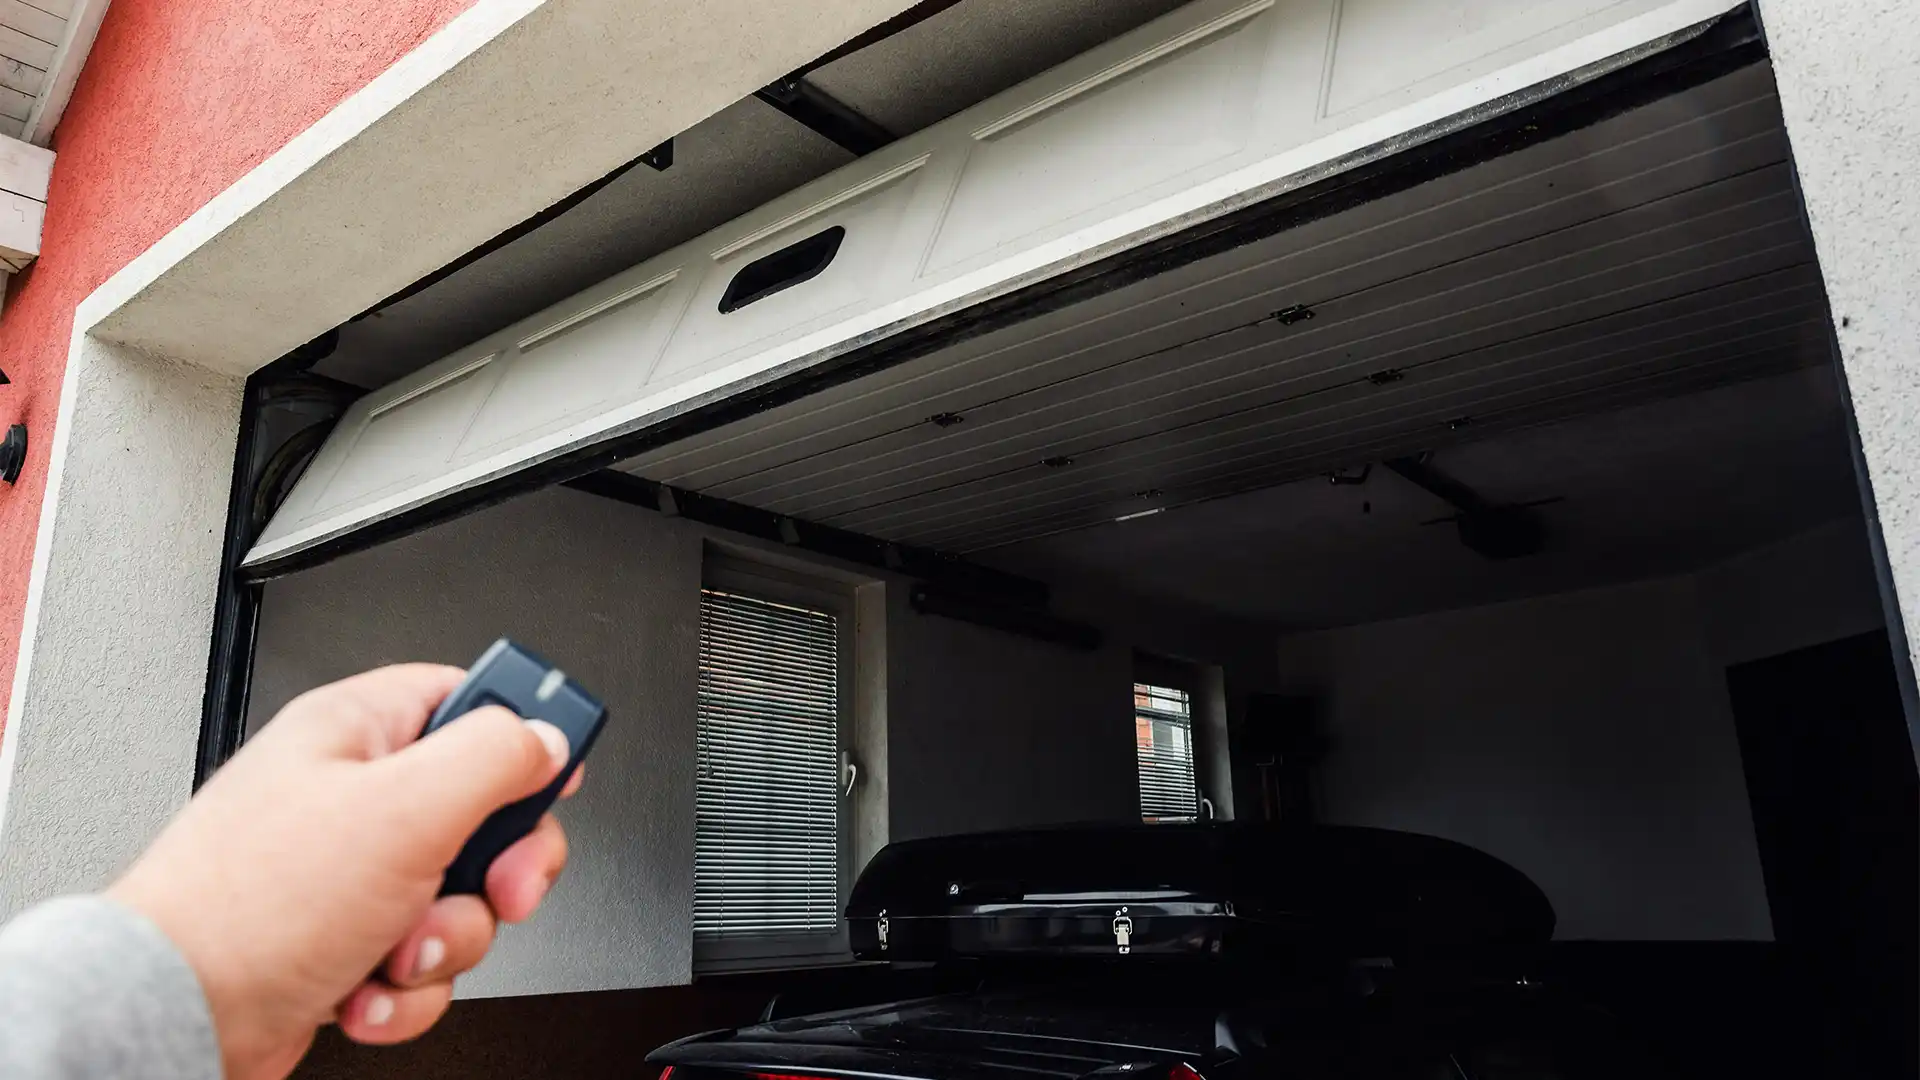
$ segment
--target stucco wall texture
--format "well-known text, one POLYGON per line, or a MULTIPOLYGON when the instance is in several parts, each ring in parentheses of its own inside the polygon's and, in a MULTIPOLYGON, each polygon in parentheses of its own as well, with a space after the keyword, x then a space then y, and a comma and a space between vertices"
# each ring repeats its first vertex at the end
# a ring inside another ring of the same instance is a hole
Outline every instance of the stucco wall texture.
POLYGON ((1912 0, 1763 0, 1760 6, 1794 160, 1826 287, 1891 578, 1910 654, 1920 666, 1920 377, 1920 185, 1920 34, 1914 30, 1912 0))
POLYGON ((24 422, 30 431, 29 456, 16 487, 0 490, 0 687, 12 682, 59 398, 76 306, 98 286, 219 193, 470 5, 468 0, 114 0, 54 140, 56 158, 40 261, 10 283, 0 322, 0 365, 13 383, 0 389, 0 426, 24 422))

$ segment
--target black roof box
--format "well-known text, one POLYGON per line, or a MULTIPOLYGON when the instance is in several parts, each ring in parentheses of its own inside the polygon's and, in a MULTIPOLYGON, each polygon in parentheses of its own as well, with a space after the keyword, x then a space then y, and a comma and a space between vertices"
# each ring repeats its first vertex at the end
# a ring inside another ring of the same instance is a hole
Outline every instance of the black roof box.
POLYGON ((1428 836, 1357 827, 1284 827, 1228 824, 1079 826, 918 840, 889 845, 873 859, 854 886, 848 909, 853 948, 860 959, 933 961, 966 957, 1108 957, 1136 962, 1155 957, 1386 959, 1404 963, 1435 955, 1462 955, 1536 945, 1551 938, 1556 917, 1543 891, 1515 868, 1467 845, 1428 836))

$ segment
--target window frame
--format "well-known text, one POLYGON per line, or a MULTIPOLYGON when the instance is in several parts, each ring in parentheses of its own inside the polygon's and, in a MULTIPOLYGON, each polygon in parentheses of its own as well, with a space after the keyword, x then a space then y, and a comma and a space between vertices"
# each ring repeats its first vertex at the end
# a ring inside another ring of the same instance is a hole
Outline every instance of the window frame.
POLYGON ((1187 774, 1192 792, 1194 812, 1191 816, 1152 816, 1147 812, 1145 784, 1146 774, 1141 760, 1137 733, 1135 745, 1135 782, 1140 804, 1138 812, 1142 824, 1150 825, 1171 824, 1188 824, 1209 820, 1208 802, 1200 786, 1197 748, 1195 744, 1195 708, 1199 694, 1185 686, 1171 684, 1177 680, 1152 680, 1147 672, 1136 671, 1132 685, 1134 701, 1132 716, 1136 727, 1144 719, 1150 723, 1157 720, 1173 724, 1183 718, 1186 735, 1184 747, 1187 774), (1185 716, 1178 718, 1166 711, 1139 704, 1139 698, 1144 690, 1150 698, 1157 691, 1160 695, 1177 694, 1185 701, 1185 716))
MULTIPOLYGON (((693 967, 696 974, 832 965, 852 962, 851 944, 845 913, 855 867, 854 803, 860 796, 860 783, 844 794, 844 770, 836 782, 836 888, 838 911, 835 930, 830 933, 748 935, 720 938, 693 935, 693 967)), ((836 754, 843 763, 852 751, 854 735, 854 590, 847 584, 830 578, 805 575, 711 551, 704 558, 701 588, 740 594, 749 598, 791 604, 829 613, 835 618, 836 657, 836 754)), ((695 813, 695 849, 699 843, 699 817, 695 813)), ((696 755, 696 791, 699 781, 696 755)))

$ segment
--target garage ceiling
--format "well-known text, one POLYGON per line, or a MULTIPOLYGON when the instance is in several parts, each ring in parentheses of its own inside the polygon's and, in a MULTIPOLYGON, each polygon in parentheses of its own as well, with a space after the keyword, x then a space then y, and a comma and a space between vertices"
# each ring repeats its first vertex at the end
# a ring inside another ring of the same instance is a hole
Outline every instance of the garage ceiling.
POLYGON ((1828 357, 1824 300, 1793 190, 1777 102, 1766 65, 1760 65, 1564 137, 949 349, 632 460, 623 468, 661 482, 872 535, 977 555, 1137 513, 1271 487, 1328 470, 1818 364, 1828 357))
POLYGON ((1436 453, 1430 464, 1497 504, 1548 501, 1534 509, 1547 534, 1543 553, 1498 562, 1476 555, 1457 540, 1448 505, 1383 468, 1373 468, 1363 484, 1337 487, 1318 477, 1126 522, 1080 530, 994 550, 987 562, 1058 584, 1164 599, 1269 625, 1286 632, 1360 623, 1696 571, 1836 520, 1858 520, 1859 506, 1839 389, 1829 368, 1816 367, 1459 444, 1436 453))
MULTIPOLYGON (((555 220, 392 307, 342 327, 340 345, 315 371, 359 386, 377 388, 647 259, 709 231, 853 160, 852 154, 751 96, 675 138, 674 162, 667 171, 635 167, 555 220)), ((809 73, 807 79, 899 135, 910 134, 1180 6, 1184 0, 964 0, 919 24, 809 73)))

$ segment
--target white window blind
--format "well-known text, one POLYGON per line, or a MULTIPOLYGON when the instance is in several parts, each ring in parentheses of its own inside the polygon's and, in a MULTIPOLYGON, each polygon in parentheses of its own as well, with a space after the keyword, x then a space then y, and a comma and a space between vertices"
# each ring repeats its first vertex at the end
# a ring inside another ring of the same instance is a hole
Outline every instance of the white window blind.
POLYGON ((1142 819, 1149 822, 1196 820, 1198 816, 1198 797, 1194 770, 1190 696, 1186 691, 1139 683, 1134 684, 1136 740, 1142 819))
POLYGON ((834 933, 839 927, 839 630, 835 614, 710 588, 703 590, 701 612, 694 921, 696 937, 710 939, 777 937, 834 933))

